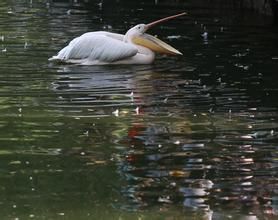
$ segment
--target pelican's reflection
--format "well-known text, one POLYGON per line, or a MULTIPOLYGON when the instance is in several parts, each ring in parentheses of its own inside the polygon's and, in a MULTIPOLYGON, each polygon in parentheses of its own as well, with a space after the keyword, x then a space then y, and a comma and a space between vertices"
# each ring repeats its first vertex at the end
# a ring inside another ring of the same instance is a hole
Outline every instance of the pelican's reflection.
MULTIPOLYGON (((181 99, 171 100, 177 93, 177 89, 166 91, 168 87, 176 87, 172 80, 177 74, 169 75, 167 80, 161 80, 161 74, 146 66, 134 67, 96 67, 62 66, 52 85, 53 90, 59 94, 60 98, 58 104, 65 106, 65 101, 71 106, 79 109, 78 117, 98 114, 112 119, 101 121, 107 125, 94 126, 94 132, 98 129, 109 140, 112 136, 116 140, 110 142, 124 144, 118 160, 119 172, 128 183, 122 187, 122 194, 128 198, 127 205, 131 209, 141 209, 145 207, 169 204, 181 204, 185 207, 193 209, 197 208, 209 211, 210 207, 207 202, 213 182, 206 177, 207 168, 204 163, 205 158, 204 143, 196 141, 191 138, 192 131, 190 119, 183 115, 183 110, 178 107, 172 108, 172 103, 181 99), (108 128, 113 121, 116 126, 108 128), (119 110, 117 115, 111 113, 119 110), (106 131, 102 130, 103 127, 108 127, 106 131), (87 113, 86 108, 92 110, 87 113)), ((88 133, 92 141, 97 142, 91 129, 88 133)), ((65 112, 72 108, 64 108, 65 112)))
MULTIPOLYGON (((206 167, 203 162, 204 154, 198 151, 202 150, 203 145, 198 143, 177 143, 175 135, 181 127, 189 133, 191 132, 190 126, 183 122, 177 121, 173 121, 168 125, 158 125, 154 122, 132 126, 129 130, 129 140, 127 143, 127 149, 124 153, 124 156, 120 162, 120 172, 128 182, 123 188, 123 193, 132 203, 131 209, 141 209, 147 206, 149 207, 154 206, 170 207, 171 204, 182 204, 185 208, 202 210, 207 213, 211 212, 209 204, 207 202, 210 194, 210 190, 213 186, 213 182, 206 178, 206 167)), ((191 141, 183 139, 179 142, 191 141)))
MULTIPOLYGON (((55 104, 61 106, 60 110, 74 117, 86 117, 87 138, 92 145, 105 141, 115 147, 115 154, 112 158, 122 179, 120 194, 125 199, 117 204, 121 209, 135 210, 150 209, 157 206, 162 211, 180 207, 187 211, 202 212, 203 219, 230 219, 226 216, 237 216, 241 219, 259 218, 265 215, 269 216, 274 215, 277 209, 275 205, 275 178, 264 172, 268 178, 261 178, 259 171, 274 170, 275 165, 274 156, 266 147, 265 156, 259 155, 266 161, 256 162, 258 148, 264 140, 260 137, 259 143, 254 141, 256 137, 245 135, 246 131, 242 126, 250 127, 243 117, 239 116, 228 117, 224 114, 210 113, 192 113, 196 109, 200 110, 213 100, 205 92, 199 81, 189 80, 177 80, 179 73, 165 70, 154 71, 154 67, 145 66, 135 67, 91 67, 67 66, 62 68, 53 81, 52 88, 59 98, 55 104), (202 108, 197 104, 201 95, 202 100, 202 108), (89 123, 95 126, 90 127, 89 123)), ((256 123, 255 118, 252 125, 256 123)))

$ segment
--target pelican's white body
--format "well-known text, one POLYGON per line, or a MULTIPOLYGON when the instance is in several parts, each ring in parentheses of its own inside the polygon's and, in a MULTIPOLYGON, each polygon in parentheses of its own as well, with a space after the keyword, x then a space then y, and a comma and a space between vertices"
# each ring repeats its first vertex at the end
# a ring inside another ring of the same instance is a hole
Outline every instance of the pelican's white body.
POLYGON ((127 40, 127 42, 124 41, 125 35, 113 33, 102 31, 97 31, 95 32, 89 32, 82 35, 72 40, 69 45, 64 48, 58 52, 57 56, 54 56, 48 60, 67 63, 71 63, 85 65, 94 65, 117 64, 149 64, 153 62, 155 57, 155 53, 149 49, 145 47, 138 45, 134 44, 127 40))

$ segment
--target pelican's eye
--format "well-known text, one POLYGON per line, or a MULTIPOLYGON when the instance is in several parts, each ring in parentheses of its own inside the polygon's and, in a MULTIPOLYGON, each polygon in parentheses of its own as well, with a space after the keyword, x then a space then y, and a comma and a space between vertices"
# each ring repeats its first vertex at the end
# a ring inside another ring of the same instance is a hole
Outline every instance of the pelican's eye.
POLYGON ((137 28, 137 30, 141 31, 145 30, 144 29, 143 25, 138 25, 137 28))

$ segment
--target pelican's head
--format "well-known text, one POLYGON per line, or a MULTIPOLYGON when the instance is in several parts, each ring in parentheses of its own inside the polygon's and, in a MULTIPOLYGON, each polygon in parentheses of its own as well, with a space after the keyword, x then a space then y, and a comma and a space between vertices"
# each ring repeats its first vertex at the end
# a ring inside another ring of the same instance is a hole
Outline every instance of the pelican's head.
POLYGON ((147 25, 145 24, 139 24, 135 26, 128 30, 124 37, 124 41, 126 42, 130 42, 133 43, 133 38, 140 37, 142 37, 147 30, 147 25))
POLYGON ((124 41, 128 42, 128 41, 141 46, 151 49, 152 51, 164 54, 178 55, 182 55, 183 54, 168 44, 151 35, 144 33, 152 27, 165 21, 179 17, 186 14, 187 13, 182 13, 180 14, 171 16, 152 22, 148 24, 139 24, 135 26, 128 30, 126 34, 125 33, 124 41))
POLYGON ((147 31, 147 25, 145 24, 139 24, 135 26, 128 30, 127 34, 133 36, 139 36, 143 34, 147 31))

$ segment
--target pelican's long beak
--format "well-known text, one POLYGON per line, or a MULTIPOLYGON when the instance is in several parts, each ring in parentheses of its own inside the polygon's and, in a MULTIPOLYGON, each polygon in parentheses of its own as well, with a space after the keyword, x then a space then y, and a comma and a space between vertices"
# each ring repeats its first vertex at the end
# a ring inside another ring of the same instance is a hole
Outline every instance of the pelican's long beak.
MULTIPOLYGON (((136 44, 146 47, 156 52, 164 54, 175 55, 181 55, 183 54, 168 44, 157 38, 151 35, 147 34, 142 34, 141 36, 137 36, 132 39, 132 41, 136 44)), ((164 18, 158 20, 145 25, 145 31, 156 25, 161 23, 187 14, 185 11, 184 13, 182 13, 164 18)))
POLYGON ((143 34, 143 35, 136 37, 135 36, 132 40, 135 44, 143 46, 148 48, 152 50, 153 51, 164 54, 173 55, 181 55, 183 54, 168 44, 157 38, 151 35, 147 34, 143 34))
POLYGON ((148 24, 146 24, 146 30, 147 30, 156 25, 166 21, 171 20, 184 15, 188 15, 186 14, 188 13, 184 12, 176 15, 166 17, 155 21, 148 24))

